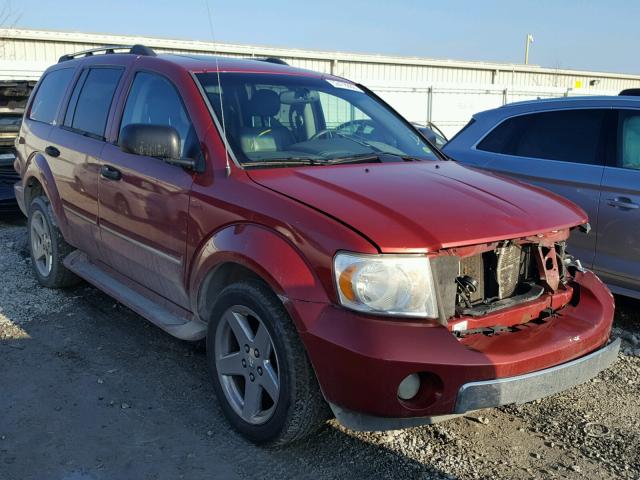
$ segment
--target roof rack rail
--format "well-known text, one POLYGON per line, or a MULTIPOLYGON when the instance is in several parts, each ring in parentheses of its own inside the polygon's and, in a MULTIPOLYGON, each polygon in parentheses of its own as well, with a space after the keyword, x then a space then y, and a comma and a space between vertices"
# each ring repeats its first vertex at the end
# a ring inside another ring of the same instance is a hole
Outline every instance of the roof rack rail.
POLYGON ((265 58, 256 58, 256 60, 275 64, 285 65, 289 65, 288 63, 280 58, 276 57, 267 57, 265 58))
POLYGON ((154 50, 144 45, 138 44, 134 45, 113 45, 101 47, 64 55, 59 58, 58 63, 74 59, 80 57, 87 57, 92 56, 96 53, 111 54, 115 54, 117 50, 120 53, 125 53, 146 56, 157 56, 154 50))

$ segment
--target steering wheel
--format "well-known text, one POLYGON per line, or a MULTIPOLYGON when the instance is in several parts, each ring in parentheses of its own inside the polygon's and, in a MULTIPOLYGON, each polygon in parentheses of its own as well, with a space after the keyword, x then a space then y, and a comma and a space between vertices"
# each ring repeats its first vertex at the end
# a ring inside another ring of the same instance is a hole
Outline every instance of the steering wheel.
POLYGON ((329 135, 329 138, 333 138, 336 134, 336 132, 332 129, 326 128, 319 131, 313 135, 309 138, 309 141, 315 140, 326 135, 329 135))
POLYGON ((355 120, 351 120, 340 125, 335 129, 338 131, 355 127, 353 133, 361 136, 364 135, 371 135, 371 133, 364 134, 366 133, 364 131, 366 127, 371 127, 371 131, 375 131, 377 126, 373 120, 367 119, 359 119, 355 120))

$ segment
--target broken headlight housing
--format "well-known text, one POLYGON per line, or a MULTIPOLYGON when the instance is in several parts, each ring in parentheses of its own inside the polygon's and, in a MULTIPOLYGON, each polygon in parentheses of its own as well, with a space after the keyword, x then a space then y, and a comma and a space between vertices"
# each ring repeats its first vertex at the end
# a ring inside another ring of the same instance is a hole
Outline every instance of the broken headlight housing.
POLYGON ((435 290, 429 259, 421 255, 369 255, 341 252, 334 257, 334 272, 339 299, 343 306, 362 312, 407 317, 438 318, 435 290))

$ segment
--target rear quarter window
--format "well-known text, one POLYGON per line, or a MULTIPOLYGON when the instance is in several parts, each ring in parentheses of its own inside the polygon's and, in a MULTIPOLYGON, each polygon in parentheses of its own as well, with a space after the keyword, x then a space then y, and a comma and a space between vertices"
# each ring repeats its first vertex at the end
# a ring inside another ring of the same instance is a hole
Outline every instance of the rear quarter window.
POLYGON ((70 82, 71 82, 74 72, 74 68, 66 68, 52 71, 46 74, 36 92, 34 99, 30 108, 29 119, 50 124, 55 124, 57 113, 70 82))
POLYGON ((588 164, 602 164, 604 160, 604 124, 606 109, 581 109, 579 110, 562 110, 522 115, 505 120, 486 136, 476 147, 479 150, 515 156, 588 164))

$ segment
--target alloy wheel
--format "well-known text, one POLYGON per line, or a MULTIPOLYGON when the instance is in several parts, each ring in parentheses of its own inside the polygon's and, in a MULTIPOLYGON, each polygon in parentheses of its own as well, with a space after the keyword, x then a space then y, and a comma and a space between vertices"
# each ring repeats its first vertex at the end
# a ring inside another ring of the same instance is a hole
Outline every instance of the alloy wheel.
POLYGON ((217 327, 215 337, 215 362, 219 381, 227 401, 234 411, 245 421, 254 425, 263 424, 273 416, 279 399, 280 389, 280 372, 277 353, 274 344, 265 324, 255 312, 245 306, 235 305, 226 310, 217 327))
POLYGON ((36 268, 42 277, 48 277, 51 271, 52 265, 52 244, 48 226, 42 212, 35 210, 32 215, 30 231, 32 254, 36 268))

